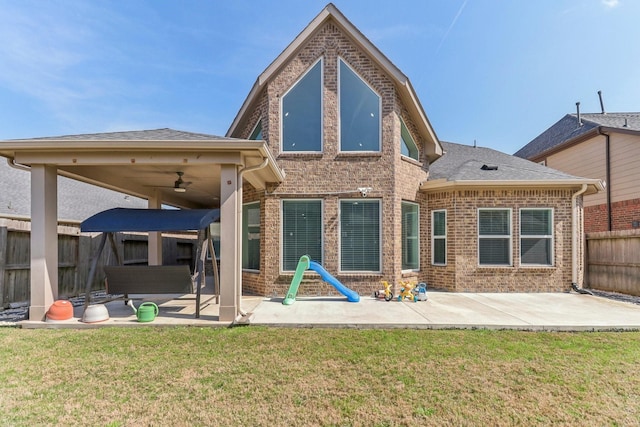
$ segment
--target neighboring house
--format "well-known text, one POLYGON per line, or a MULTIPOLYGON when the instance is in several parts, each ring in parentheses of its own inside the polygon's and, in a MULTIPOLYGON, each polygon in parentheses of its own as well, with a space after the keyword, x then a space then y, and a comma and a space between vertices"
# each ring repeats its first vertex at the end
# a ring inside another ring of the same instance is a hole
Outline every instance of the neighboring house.
POLYGON ((568 114, 515 153, 515 155, 575 175, 601 179, 605 182, 606 191, 584 197, 585 219, 585 232, 626 230, 640 227, 640 192, 637 187, 640 177, 640 113, 603 113, 568 114))
MULTIPOLYGON (((581 191, 596 192, 600 181, 582 179, 491 150, 446 144, 444 151, 406 76, 398 69, 331 4, 318 15, 272 64, 260 75, 226 135, 230 137, 264 139, 286 176, 284 182, 265 191, 252 191, 245 186, 244 200, 243 287, 260 294, 285 293, 300 254, 309 254, 347 286, 366 294, 379 287, 379 281, 425 281, 436 287, 456 291, 567 291, 572 282, 582 282, 581 232, 581 191)), ((304 281, 300 292, 315 294, 330 291, 319 279, 304 281)))
MULTIPOLYGON (((143 208, 147 206, 146 201, 137 197, 98 187, 59 175, 58 180, 59 204, 58 209, 58 219, 62 221, 79 222, 98 212, 115 207, 143 208)), ((2 185, 2 191, 0 191, 0 217, 30 218, 31 213, 31 194, 30 190, 31 178, 28 168, 11 167, 9 162, 0 161, 0 181, 2 185)))

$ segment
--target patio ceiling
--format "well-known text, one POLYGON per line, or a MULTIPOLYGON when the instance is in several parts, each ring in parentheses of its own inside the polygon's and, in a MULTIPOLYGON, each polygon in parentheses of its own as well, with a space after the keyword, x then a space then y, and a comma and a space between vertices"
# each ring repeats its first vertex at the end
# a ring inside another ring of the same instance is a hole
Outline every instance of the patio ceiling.
POLYGON ((30 166, 36 164, 57 166, 58 174, 146 199, 158 197, 165 203, 184 208, 218 208, 220 201, 220 177, 222 164, 233 164, 241 168, 257 167, 267 161, 266 167, 246 173, 243 178, 257 189, 264 189, 267 182, 281 182, 284 176, 263 141, 227 139, 187 140, 160 140, 66 139, 45 138, 33 140, 14 140, 0 142, 0 154, 20 165, 30 166), (182 178, 186 185, 186 192, 174 192, 174 183, 178 178, 177 172, 183 172, 182 178))

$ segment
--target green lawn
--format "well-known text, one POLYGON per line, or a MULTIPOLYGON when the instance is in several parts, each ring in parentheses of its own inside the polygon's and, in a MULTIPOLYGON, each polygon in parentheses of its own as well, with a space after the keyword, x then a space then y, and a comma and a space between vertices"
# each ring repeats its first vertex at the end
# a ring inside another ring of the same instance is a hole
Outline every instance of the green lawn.
POLYGON ((511 331, 278 329, 256 327, 230 328, 109 328, 85 330, 27 330, 0 327, 0 419, 3 425, 81 425, 104 426, 147 425, 305 426, 484 425, 640 425, 640 333, 552 333, 511 331))

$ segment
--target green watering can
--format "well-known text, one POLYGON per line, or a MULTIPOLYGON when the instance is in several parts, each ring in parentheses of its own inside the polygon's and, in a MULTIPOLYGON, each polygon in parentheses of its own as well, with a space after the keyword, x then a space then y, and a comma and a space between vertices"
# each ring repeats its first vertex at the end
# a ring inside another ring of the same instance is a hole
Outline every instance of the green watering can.
POLYGON ((145 302, 140 305, 137 309, 136 315, 139 322, 149 322, 153 321, 159 312, 158 306, 152 302, 145 302))

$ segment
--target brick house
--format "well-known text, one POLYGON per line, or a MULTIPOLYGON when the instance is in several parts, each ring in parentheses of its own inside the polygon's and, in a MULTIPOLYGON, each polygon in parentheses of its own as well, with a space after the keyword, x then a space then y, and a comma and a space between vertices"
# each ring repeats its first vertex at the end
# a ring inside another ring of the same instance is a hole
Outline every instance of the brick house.
POLYGON ((628 230, 640 227, 640 194, 637 188, 637 183, 640 178, 640 171, 637 167, 640 156, 640 113, 606 113, 603 108, 602 113, 568 114, 516 152, 515 155, 575 175, 601 179, 606 183, 606 191, 586 196, 584 200, 585 220, 585 232, 589 233, 594 232, 628 230))
MULTIPOLYGON (((58 202, 58 176, 64 176, 145 199, 149 209, 167 204, 182 208, 220 208, 220 320, 232 320, 241 315, 240 298, 242 291, 261 295, 286 294, 300 255, 308 255, 346 286, 366 296, 380 288, 380 280, 427 282, 430 287, 456 291, 568 291, 572 283, 582 285, 583 267, 582 197, 603 190, 600 179, 581 178, 489 149, 441 142, 433 129, 408 78, 375 47, 336 7, 329 3, 258 78, 224 137, 163 129, 2 141, 0 153, 16 166, 28 168, 31 175, 30 220, 38 238, 31 239, 31 319, 42 319, 58 292, 57 234, 58 202), (190 187, 181 187, 183 175, 190 187)), ((307 274, 298 293, 321 296, 336 292, 316 274, 307 274)), ((161 232, 150 232, 148 264, 162 264, 161 232)))
MULTIPOLYGON (((243 196, 243 289, 265 295, 285 293, 300 255, 309 254, 346 285, 364 294, 370 294, 383 279, 398 284, 401 280, 426 281, 432 286, 455 291, 564 291, 582 279, 581 234, 581 194, 595 192, 601 187, 599 181, 579 178, 491 150, 440 143, 407 78, 333 6, 329 4, 296 38, 258 78, 226 135, 230 138, 264 139, 287 178, 280 184, 258 192, 246 187, 243 196)), ((309 295, 331 293, 331 288, 309 274, 299 291, 309 295)))

